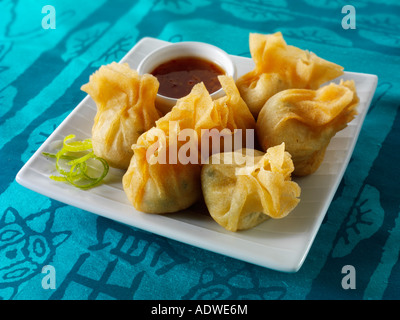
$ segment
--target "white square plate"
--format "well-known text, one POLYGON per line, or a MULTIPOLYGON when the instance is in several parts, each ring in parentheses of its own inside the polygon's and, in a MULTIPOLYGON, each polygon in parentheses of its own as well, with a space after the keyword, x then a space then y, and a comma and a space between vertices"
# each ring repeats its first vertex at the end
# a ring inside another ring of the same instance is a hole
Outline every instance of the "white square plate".
MULTIPOLYGON (((121 181, 124 171, 111 169, 107 178, 107 182, 91 190, 83 191, 69 185, 51 180, 48 175, 55 174, 54 161, 43 156, 42 152, 54 152, 53 145, 69 134, 76 134, 78 140, 91 137, 91 130, 96 112, 96 105, 88 95, 48 138, 17 174, 16 182, 34 191, 59 201, 138 228, 198 247, 272 269, 287 272, 297 272, 305 259, 348 164, 377 85, 377 77, 374 75, 346 72, 342 78, 347 79, 354 79, 360 99, 359 113, 346 129, 341 131, 332 139, 320 168, 312 175, 296 180, 302 189, 301 200, 298 206, 286 218, 278 220, 270 219, 250 230, 235 233, 227 231, 221 227, 209 216, 205 207, 200 205, 178 213, 163 215, 154 215, 138 212, 129 202, 123 190, 121 181)), ((170 43, 152 38, 142 38, 127 54, 121 61, 129 63, 130 67, 136 69, 140 61, 153 50, 170 43)), ((239 76, 253 69, 255 63, 249 58, 233 56, 239 76)))

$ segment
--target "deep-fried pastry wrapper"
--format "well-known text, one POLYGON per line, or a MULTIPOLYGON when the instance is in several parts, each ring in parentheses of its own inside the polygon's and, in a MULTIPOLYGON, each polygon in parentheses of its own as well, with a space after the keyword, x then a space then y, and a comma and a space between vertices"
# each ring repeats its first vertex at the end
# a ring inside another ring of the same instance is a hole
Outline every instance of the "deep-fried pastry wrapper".
POLYGON ((250 111, 241 96, 232 77, 226 76, 219 76, 218 78, 226 95, 212 102, 207 102, 206 108, 199 108, 193 124, 198 137, 201 139, 199 146, 203 146, 200 151, 203 158, 199 161, 204 162, 213 153, 225 151, 231 151, 242 148, 249 143, 254 147, 254 134, 256 122, 250 111), (209 136, 208 146, 208 150, 204 145, 209 136), (247 131, 249 128, 251 135, 247 137, 247 131), (207 130, 202 134, 203 129, 207 130))
POLYGON ((137 210, 148 213, 166 213, 179 211, 187 208, 199 200, 201 195, 200 178, 200 165, 188 163, 184 165, 178 161, 175 163, 170 163, 167 158, 160 157, 158 162, 156 158, 163 154, 168 157, 170 148, 177 147, 178 150, 182 143, 176 146, 176 142, 157 128, 152 128, 138 139, 138 143, 132 147, 134 152, 130 165, 122 180, 124 190, 129 200, 137 210))
POLYGON ((282 144, 271 148, 265 153, 255 150, 251 150, 254 154, 245 149, 231 153, 222 153, 213 155, 209 164, 203 166, 201 174, 202 189, 206 205, 213 219, 227 230, 234 231, 242 230, 251 228, 270 218, 282 218, 288 215, 299 203, 301 190, 297 183, 291 180, 291 173, 294 169, 290 154, 284 151, 286 147, 282 144))
MULTIPOLYGON (((240 141, 245 142, 246 129, 255 129, 256 124, 255 120, 241 96, 232 77, 226 76, 219 76, 218 78, 226 95, 218 99, 213 101, 204 84, 200 83, 193 87, 191 93, 187 96, 177 101, 177 103, 167 115, 157 121, 157 127, 167 132, 171 121, 178 122, 180 130, 189 129, 193 129, 198 140, 199 154, 200 157, 202 142, 209 137, 214 138, 213 131, 223 133, 217 136, 221 138, 219 151, 223 151, 225 132, 232 136, 236 129, 242 130, 243 137, 240 141)), ((203 161, 209 156, 208 150, 203 150, 203 161)), ((211 141, 209 141, 210 148, 209 152, 212 152, 211 147, 211 141)))
POLYGON ((201 164, 201 140, 204 129, 214 129, 221 130, 225 128, 229 130, 255 128, 255 121, 239 93, 232 78, 224 76, 219 79, 227 95, 214 102, 203 83, 195 85, 190 94, 180 99, 170 112, 156 122, 156 126, 140 136, 137 142, 133 147, 134 153, 129 167, 123 178, 123 186, 128 198, 137 210, 149 213, 163 213, 179 211, 188 207, 201 198, 200 176, 201 164))
POLYGON ((339 131, 345 128, 357 113, 357 107, 359 100, 353 80, 341 81, 339 85, 332 83, 317 90, 297 89, 291 89, 280 92, 269 99, 259 114, 256 130, 258 139, 262 148, 266 150, 270 147, 284 142, 287 150, 292 156, 295 168, 294 174, 300 176, 308 175, 316 171, 323 160, 326 149, 332 137, 339 131))
POLYGON ((278 92, 287 89, 294 88, 317 89, 320 85, 337 77, 343 74, 343 68, 338 65, 320 58, 312 52, 306 51, 293 46, 287 45, 281 33, 277 32, 278 33, 266 35, 251 33, 249 39, 249 43, 251 55, 256 67, 253 70, 239 78, 236 83, 241 94, 253 115, 256 119, 262 107, 269 98, 278 92))
POLYGON ((92 139, 93 149, 96 155, 105 159, 111 166, 123 169, 127 168, 133 153, 131 147, 137 140, 140 135, 155 125, 155 121, 160 118, 160 114, 154 104, 159 85, 158 81, 154 76, 147 74, 140 76, 136 70, 131 69, 127 63, 120 64, 114 62, 110 64, 103 66, 90 77, 89 83, 83 85, 81 89, 89 94, 95 102, 97 107, 97 111, 92 129, 92 139))

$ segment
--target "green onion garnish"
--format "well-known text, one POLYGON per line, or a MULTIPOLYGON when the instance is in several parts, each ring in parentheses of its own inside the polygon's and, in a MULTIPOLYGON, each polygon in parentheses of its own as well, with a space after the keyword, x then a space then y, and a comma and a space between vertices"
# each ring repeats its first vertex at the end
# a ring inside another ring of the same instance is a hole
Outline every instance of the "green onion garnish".
POLYGON ((82 141, 68 141, 74 139, 76 135, 69 135, 63 139, 63 145, 60 151, 55 154, 43 152, 42 155, 56 159, 56 170, 62 175, 60 176, 51 175, 50 178, 55 181, 67 182, 81 189, 86 190, 94 187, 100 184, 101 182, 106 176, 109 170, 109 166, 106 160, 96 156, 92 150, 92 146, 91 139, 86 139, 82 141), (103 172, 97 177, 92 177, 88 172, 89 167, 87 162, 91 159, 93 159, 101 163, 103 167, 103 172), (63 169, 67 166, 70 169, 63 169))

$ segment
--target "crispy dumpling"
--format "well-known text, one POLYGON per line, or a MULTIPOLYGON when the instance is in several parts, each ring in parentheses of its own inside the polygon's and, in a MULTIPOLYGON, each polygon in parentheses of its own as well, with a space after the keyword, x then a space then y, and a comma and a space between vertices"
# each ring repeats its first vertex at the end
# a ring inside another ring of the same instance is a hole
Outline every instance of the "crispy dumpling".
POLYGON ((267 100, 276 93, 286 89, 294 88, 317 89, 320 85, 337 77, 343 74, 343 68, 338 65, 320 58, 313 53, 293 46, 287 45, 281 33, 276 33, 267 35, 251 33, 249 37, 249 43, 251 55, 256 67, 253 70, 239 78, 236 83, 243 98, 255 118, 257 118, 259 112, 267 100))
POLYGON ((204 84, 200 83, 194 86, 190 94, 178 100, 177 104, 163 117, 156 121, 156 126, 140 136, 136 144, 132 146, 134 153, 129 167, 123 178, 123 186, 128 198, 137 210, 149 213, 163 213, 179 211, 187 208, 201 198, 200 173, 202 160, 201 145, 203 130, 212 129, 221 130, 225 128, 229 130, 255 128, 255 121, 240 95, 232 78, 224 76, 219 79, 227 95, 217 100, 213 101, 204 84))
POLYGON ((211 158, 210 164, 205 164, 202 168, 201 177, 202 189, 206 205, 211 216, 216 222, 229 231, 245 230, 253 227, 270 218, 278 219, 287 216, 299 203, 301 190, 297 183, 291 180, 291 173, 294 169, 290 154, 286 152, 284 142, 280 145, 270 148, 266 153, 256 150, 243 149, 237 152, 214 154, 211 158))
POLYGON ((195 154, 191 156, 194 163, 183 164, 178 158, 177 154, 184 143, 176 138, 185 129, 192 129, 195 125, 196 109, 206 109, 208 104, 212 102, 204 86, 200 85, 195 85, 189 95, 180 99, 170 112, 156 122, 156 126, 140 136, 136 144, 132 146, 134 153, 129 167, 122 180, 124 190, 128 198, 136 209, 143 212, 156 214, 174 212, 185 209, 201 198, 200 175, 200 167, 198 163, 197 140, 189 140, 190 145, 195 147, 195 154))
POLYGON ((179 211, 187 208, 199 200, 201 196, 200 177, 200 166, 196 164, 169 161, 168 156, 171 148, 178 150, 183 145, 174 139, 170 139, 168 133, 156 128, 152 128, 140 137, 137 144, 132 147, 134 153, 129 167, 122 180, 124 190, 129 200, 137 210, 148 213, 166 213, 179 211))
POLYGON ((202 116, 199 111, 199 118, 196 122, 195 127, 196 132, 202 143, 210 136, 208 154, 206 148, 202 148, 202 162, 206 161, 209 156, 213 153, 225 151, 231 151, 242 148, 246 145, 252 147, 254 146, 254 134, 256 122, 246 104, 242 98, 233 78, 228 76, 219 76, 218 78, 226 95, 212 102, 202 116), (217 131, 217 138, 213 133, 215 128, 217 131), (204 135, 200 132, 205 129, 207 130, 204 135), (215 138, 220 139, 219 143, 215 138))
POLYGON ((323 160, 326 149, 332 137, 339 131, 345 128, 357 113, 357 107, 359 100, 356 91, 354 81, 350 80, 345 81, 341 80, 339 84, 331 83, 317 90, 299 89, 289 89, 278 93, 269 99, 261 111, 257 120, 256 133, 261 146, 264 150, 284 142, 287 150, 292 156, 295 168, 294 174, 300 176, 308 175, 316 171, 323 160))
POLYGON ((154 104, 159 85, 158 81, 154 76, 147 74, 140 76, 136 70, 131 69, 127 63, 121 64, 114 62, 110 64, 103 66, 90 77, 89 83, 83 85, 81 89, 89 94, 95 102, 97 107, 97 111, 92 129, 92 141, 94 153, 98 156, 104 158, 113 167, 124 169, 128 167, 133 153, 131 147, 137 140, 140 135, 155 125, 155 121, 160 118, 160 114, 154 104))

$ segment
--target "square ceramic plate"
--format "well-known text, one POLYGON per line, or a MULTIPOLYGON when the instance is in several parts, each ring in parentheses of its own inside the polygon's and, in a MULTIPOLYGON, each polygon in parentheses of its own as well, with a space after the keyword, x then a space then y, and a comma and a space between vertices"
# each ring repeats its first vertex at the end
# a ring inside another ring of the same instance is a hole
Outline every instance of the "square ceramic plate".
MULTIPOLYGON (((285 272, 296 272, 302 265, 306 257, 348 164, 377 84, 377 77, 374 75, 346 72, 342 78, 355 80, 360 100, 359 113, 346 129, 340 132, 331 140, 324 161, 318 171, 312 175, 296 180, 302 188, 301 201, 292 213, 284 219, 276 220, 270 219, 250 230, 235 233, 227 231, 221 227, 209 216, 205 207, 199 205, 182 212, 164 215, 154 215, 138 212, 128 201, 122 187, 121 179, 124 172, 111 168, 105 184, 87 191, 82 191, 74 187, 49 179, 49 175, 56 173, 53 160, 42 156, 42 152, 54 152, 53 145, 72 132, 80 139, 91 137, 91 129, 96 111, 96 105, 88 95, 49 137, 18 173, 16 179, 18 183, 34 191, 59 201, 132 226, 163 236, 211 251, 265 267, 285 272)), ((135 45, 120 62, 128 62, 131 68, 136 68, 141 60, 154 49, 170 43, 152 38, 144 38, 135 45)), ((232 56, 237 67, 238 77, 253 69, 255 63, 249 58, 232 56)))

